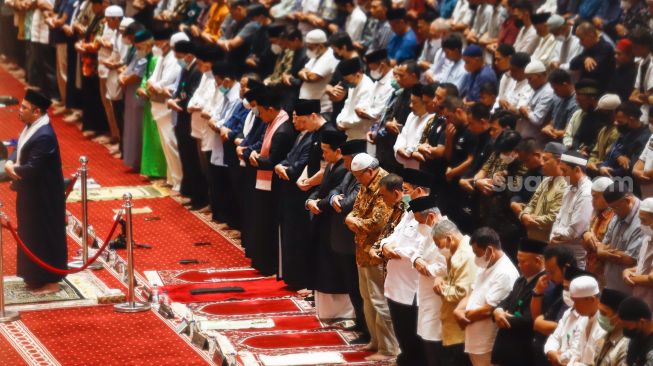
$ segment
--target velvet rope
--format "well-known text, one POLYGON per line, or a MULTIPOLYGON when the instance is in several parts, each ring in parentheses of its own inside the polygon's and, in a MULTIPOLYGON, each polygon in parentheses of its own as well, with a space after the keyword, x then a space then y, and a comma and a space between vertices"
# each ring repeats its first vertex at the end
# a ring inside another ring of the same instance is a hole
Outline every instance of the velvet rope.
POLYGON ((65 193, 65 197, 66 201, 72 191, 76 182, 79 177, 79 173, 76 173, 66 188, 65 193))
POLYGON ((39 258, 30 250, 20 238, 16 230, 8 220, 2 226, 8 229, 20 248, 31 260, 44 269, 56 274, 65 275, 81 272, 98 259, 100 255, 107 247, 119 223, 122 216, 122 212, 117 215, 117 216, 107 237, 99 251, 91 258, 79 269, 63 270, 50 265, 39 258))

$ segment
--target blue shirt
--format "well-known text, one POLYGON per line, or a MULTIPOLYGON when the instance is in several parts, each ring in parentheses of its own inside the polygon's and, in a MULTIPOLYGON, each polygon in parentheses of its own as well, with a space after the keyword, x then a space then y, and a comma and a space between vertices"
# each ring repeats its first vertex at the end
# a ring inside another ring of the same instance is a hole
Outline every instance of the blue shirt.
POLYGON ((587 20, 591 20, 595 16, 596 16, 604 0, 582 0, 578 8, 578 14, 582 19, 587 20))
POLYGON ((443 19, 448 19, 451 17, 456 5, 457 1, 458 0, 442 0, 440 3, 439 10, 440 14, 443 19))
POLYGON ((394 60, 398 63, 408 59, 417 59, 417 49, 418 45, 415 33, 411 28, 409 31, 402 35, 393 34, 391 37, 387 47, 388 58, 394 60))
POLYGON ((489 82, 493 83, 496 87, 497 83, 497 79, 494 71, 491 66, 485 65, 482 69, 474 73, 466 73, 461 82, 460 86, 460 96, 465 98, 468 100, 476 102, 480 100, 480 88, 484 83, 489 82))
POLYGON ((245 108, 241 101, 235 108, 230 118, 229 117, 223 126, 231 130, 231 131, 228 135, 228 140, 233 141, 238 134, 242 131, 244 126, 245 120, 250 111, 249 109, 245 108))

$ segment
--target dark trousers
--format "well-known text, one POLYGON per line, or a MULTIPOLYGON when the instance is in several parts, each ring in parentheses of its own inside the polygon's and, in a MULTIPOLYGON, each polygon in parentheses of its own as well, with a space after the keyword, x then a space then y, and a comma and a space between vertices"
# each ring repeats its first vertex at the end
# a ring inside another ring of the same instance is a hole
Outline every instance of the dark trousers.
POLYGON ((209 181, 210 185, 209 194, 212 213, 212 218, 217 221, 224 223, 227 221, 227 214, 228 208, 227 199, 230 195, 229 188, 229 177, 227 167, 210 164, 210 177, 209 181))
POLYGON ((358 271, 356 263, 355 254, 346 254, 333 252, 338 268, 338 271, 342 274, 349 297, 355 312, 356 320, 356 330, 362 333, 362 337, 369 337, 369 333, 366 322, 363 310, 364 307, 362 298, 360 292, 358 280, 358 271))
POLYGON ((197 208, 205 206, 208 202, 208 189, 205 176, 202 174, 196 140, 190 134, 190 115, 184 112, 178 114, 177 123, 174 128, 175 134, 178 144, 183 176, 181 186, 181 192, 183 195, 191 198, 191 204, 197 208))
MULTIPOLYGON (((55 66, 56 66, 55 48, 49 45, 29 41, 28 46, 29 51, 28 53, 27 80, 30 85, 35 87, 51 99, 55 99, 59 97, 58 92, 55 66)), ((97 94, 97 90, 94 92, 97 94)))
MULTIPOLYGON (((111 101, 111 104, 113 109, 120 135, 121 137, 124 129, 124 99, 119 99, 121 100, 115 100, 111 101)), ((122 147, 121 150, 122 152, 122 147)))
POLYGON ((468 356, 464 351, 464 343, 459 344, 448 346, 442 346, 440 354, 440 359, 439 366, 472 366, 468 356))
POLYGON ((424 352, 426 360, 426 366, 438 366, 440 365, 439 361, 441 356, 442 342, 438 341, 434 341, 422 340, 423 344, 424 352))
POLYGON ((401 352, 396 361, 399 366, 404 366, 425 365, 426 362, 421 338, 417 334, 418 308, 413 301, 413 305, 406 305, 387 299, 390 313, 396 337, 400 347, 401 352))
POLYGON ((0 30, 2 33, 2 37, 0 37, 0 52, 6 56, 11 62, 17 62, 18 58, 17 53, 18 53, 17 34, 17 27, 14 26, 13 21, 13 15, 2 15, 0 18, 0 30))

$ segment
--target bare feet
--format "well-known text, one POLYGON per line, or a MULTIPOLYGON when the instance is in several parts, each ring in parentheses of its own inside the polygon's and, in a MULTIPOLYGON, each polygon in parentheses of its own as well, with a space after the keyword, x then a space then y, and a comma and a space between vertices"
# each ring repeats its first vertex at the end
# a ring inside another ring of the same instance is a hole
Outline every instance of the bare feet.
POLYGON ((314 293, 310 290, 306 289, 304 289, 297 291, 297 293, 300 296, 305 297, 310 296, 314 293))
POLYGON ((367 351, 372 351, 376 352, 377 351, 377 347, 372 344, 373 343, 369 343, 362 347, 362 350, 367 351))
POLYGON ((394 358, 396 356, 381 354, 383 353, 375 353, 375 354, 365 357, 365 360, 372 361, 386 361, 394 358))
POLYGON ((55 293, 59 291, 60 291, 60 287, 59 283, 49 283, 37 288, 34 288, 30 289, 30 293, 31 292, 35 295, 43 295, 55 293))

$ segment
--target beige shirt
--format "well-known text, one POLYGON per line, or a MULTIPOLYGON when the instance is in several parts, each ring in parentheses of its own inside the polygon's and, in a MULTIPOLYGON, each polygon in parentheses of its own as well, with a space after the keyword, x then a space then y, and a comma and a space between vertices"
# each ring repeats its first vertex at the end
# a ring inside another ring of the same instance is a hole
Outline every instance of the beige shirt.
POLYGON ((530 214, 537 223, 537 227, 527 229, 528 238, 545 242, 549 242, 549 237, 552 226, 560 209, 563 197, 567 184, 563 177, 546 177, 538 187, 528 204, 523 210, 521 215, 530 214))
POLYGON ((471 248, 469 236, 464 236, 457 250, 447 262, 447 272, 445 278, 445 284, 442 299, 441 313, 443 346, 448 346, 465 343, 465 331, 459 327, 453 313, 459 302, 471 292, 471 287, 476 277, 477 268, 474 262, 475 256, 471 248))

